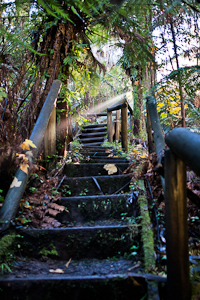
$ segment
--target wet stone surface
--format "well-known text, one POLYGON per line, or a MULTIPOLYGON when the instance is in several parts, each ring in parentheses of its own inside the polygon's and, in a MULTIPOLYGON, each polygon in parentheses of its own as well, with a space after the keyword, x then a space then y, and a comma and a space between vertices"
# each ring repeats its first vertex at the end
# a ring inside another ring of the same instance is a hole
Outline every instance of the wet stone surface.
POLYGON ((87 259, 79 261, 78 260, 60 261, 59 262, 46 257, 42 257, 41 260, 32 259, 28 260, 18 258, 14 264, 12 269, 12 273, 3 274, 3 278, 0 274, 0 279, 25 278, 28 276, 34 277, 46 275, 49 275, 50 277, 61 276, 63 275, 71 277, 82 276, 80 277, 89 276, 93 276, 98 274, 98 276, 102 276, 114 274, 121 274, 128 275, 129 272, 133 271, 135 272, 142 271, 142 264, 131 260, 115 260, 107 259, 103 260, 93 259, 87 259))

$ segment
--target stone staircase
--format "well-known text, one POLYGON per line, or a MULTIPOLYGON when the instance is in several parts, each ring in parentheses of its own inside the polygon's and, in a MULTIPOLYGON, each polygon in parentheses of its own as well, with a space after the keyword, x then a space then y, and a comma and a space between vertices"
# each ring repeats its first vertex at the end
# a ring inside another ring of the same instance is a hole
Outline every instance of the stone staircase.
POLYGON ((130 175, 121 174, 129 166, 129 162, 125 159, 113 157, 114 153, 113 149, 101 147, 106 133, 106 125, 92 125, 85 127, 80 137, 83 144, 81 152, 84 156, 85 160, 79 164, 67 164, 64 171, 66 176, 60 188, 62 195, 58 203, 66 207, 69 213, 60 214, 59 221, 63 224, 63 228, 43 229, 25 229, 18 231, 21 257, 15 264, 13 272, 0 277, 0 299, 24 299, 33 300, 58 299, 81 300, 85 299, 105 300, 132 299, 136 300, 147 299, 148 280, 157 280, 157 276, 142 274, 142 250, 136 254, 135 249, 142 249, 140 238, 137 225, 132 217, 137 215, 137 208, 135 196, 129 189, 131 179, 130 175), (108 171, 104 169, 105 164, 115 164, 116 170, 115 174, 108 175, 108 171), (48 257, 44 258, 45 248, 48 253, 48 257))

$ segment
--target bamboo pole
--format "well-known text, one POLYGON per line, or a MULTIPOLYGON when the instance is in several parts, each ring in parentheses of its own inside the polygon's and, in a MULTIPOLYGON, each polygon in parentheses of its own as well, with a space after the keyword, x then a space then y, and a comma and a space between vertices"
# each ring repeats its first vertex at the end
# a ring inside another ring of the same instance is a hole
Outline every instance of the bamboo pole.
MULTIPOLYGON (((7 194, 2 207, 0 211, 0 231, 7 229, 9 226, 12 218, 14 218, 16 214, 22 197, 25 190, 27 181, 28 181, 30 170, 27 171, 27 173, 23 171, 19 168, 16 173, 16 174, 7 194)), ((30 163, 33 163, 44 137, 44 134, 55 102, 59 92, 62 84, 60 80, 55 80, 52 85, 51 89, 46 99, 39 116, 32 132, 30 139, 37 148, 33 149, 34 150, 29 151, 29 156, 28 156, 30 163)))
POLYGON ((125 103, 121 108, 121 128, 122 144, 122 149, 125 149, 123 150, 128 151, 128 132, 127 125, 128 117, 127 106, 125 103))
POLYGON ((186 167, 183 161, 178 158, 171 150, 166 150, 165 155, 165 194, 166 226, 167 263, 167 277, 168 295, 167 299, 172 300, 190 300, 190 286, 189 267, 188 244, 187 212, 186 197, 186 167))
POLYGON ((107 126, 108 140, 111 144, 113 141, 112 125, 112 111, 107 111, 107 126))

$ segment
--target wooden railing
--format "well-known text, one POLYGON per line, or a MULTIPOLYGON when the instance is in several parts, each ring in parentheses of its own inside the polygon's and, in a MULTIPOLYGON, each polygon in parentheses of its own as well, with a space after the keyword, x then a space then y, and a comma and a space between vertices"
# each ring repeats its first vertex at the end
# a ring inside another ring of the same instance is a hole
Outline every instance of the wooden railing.
POLYGON ((115 139, 119 141, 120 129, 120 109, 121 111, 121 131, 122 149, 126 151, 128 151, 128 110, 129 108, 130 116, 130 126, 132 129, 133 121, 133 112, 131 108, 126 99, 123 99, 118 102, 114 105, 107 108, 107 123, 108 141, 112 143, 113 141, 113 136, 115 132, 115 139), (112 120, 112 111, 116 111, 116 126, 114 130, 114 128, 112 120))
MULTIPOLYGON (((29 165, 33 163, 36 156, 40 147, 45 135, 45 149, 46 155, 52 155, 55 150, 56 143, 55 130, 56 126, 55 121, 55 115, 56 111, 55 107, 57 98, 62 84, 60 80, 55 80, 52 85, 51 89, 46 99, 36 123, 33 130, 29 140, 31 140, 36 147, 32 150, 27 152, 27 156, 29 161, 29 165)), ((30 173, 29 167, 28 166, 27 171, 20 168, 17 171, 13 181, 7 194, 2 207, 0 211, 0 230, 4 230, 8 228, 10 224, 12 218, 14 218, 16 214, 22 197, 25 190, 26 186, 30 173)))
POLYGON ((161 176, 165 199, 165 208, 166 212, 165 216, 166 224, 166 239, 167 261, 167 280, 168 294, 167 299, 172 300, 190 300, 190 280, 189 265, 188 242, 187 213, 187 208, 186 169, 186 164, 200 176, 200 155, 199 151, 200 143, 200 135, 193 133, 186 129, 182 128, 173 129, 166 137, 164 143, 164 138, 162 132, 157 111, 154 97, 147 97, 147 128, 150 153, 155 149, 158 156, 158 160, 160 163, 164 155, 164 177, 161 176), (170 149, 165 150, 165 142, 170 149))

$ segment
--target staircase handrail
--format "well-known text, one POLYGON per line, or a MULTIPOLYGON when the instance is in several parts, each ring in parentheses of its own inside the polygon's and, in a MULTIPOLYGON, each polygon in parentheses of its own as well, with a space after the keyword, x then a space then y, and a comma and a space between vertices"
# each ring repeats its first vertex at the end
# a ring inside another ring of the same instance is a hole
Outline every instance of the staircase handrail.
MULTIPOLYGON (((25 190, 26 186, 30 173, 30 167, 27 172, 26 172, 19 168, 16 173, 13 181, 4 200, 3 205, 0 211, 0 230, 2 231, 7 229, 10 225, 12 218, 14 218, 16 214, 22 197, 25 190)), ((32 132, 30 137, 30 141, 37 147, 32 150, 28 151, 26 154, 28 158, 30 164, 32 164, 42 143, 47 126, 50 119, 51 115, 53 109, 62 84, 60 80, 54 80, 53 84, 52 84, 50 92, 48 94, 35 125, 32 132)))
POLYGON ((122 148, 123 150, 128 151, 128 127, 127 129, 128 121, 128 113, 127 109, 129 109, 130 113, 130 127, 132 127, 133 121, 133 112, 126 98, 124 98, 116 103, 116 104, 111 106, 107 108, 107 124, 108 140, 111 144, 113 141, 113 129, 112 116, 112 112, 116 110, 116 128, 115 133, 117 141, 119 138, 119 133, 120 129, 119 125, 120 119, 120 115, 119 110, 121 110, 121 132, 122 148))
POLYGON ((166 236, 167 262, 167 278, 168 294, 167 299, 172 300, 190 300, 190 280, 189 265, 188 242, 187 215, 187 208, 186 171, 186 165, 187 165, 198 174, 200 174, 200 156, 199 152, 200 140, 200 136, 183 128, 178 128, 174 129, 168 134, 164 140, 156 106, 155 99, 152 95, 147 98, 147 128, 149 148, 149 153, 156 151, 158 158, 158 163, 161 163, 164 156, 164 177, 161 175, 161 181, 163 186, 165 201, 166 236), (170 149, 165 150, 165 142, 170 149))

